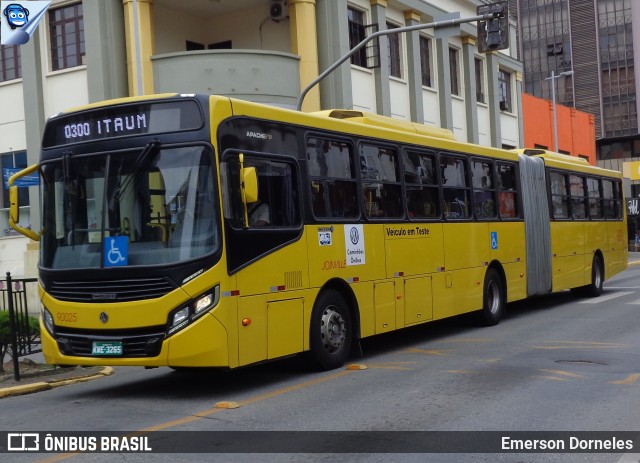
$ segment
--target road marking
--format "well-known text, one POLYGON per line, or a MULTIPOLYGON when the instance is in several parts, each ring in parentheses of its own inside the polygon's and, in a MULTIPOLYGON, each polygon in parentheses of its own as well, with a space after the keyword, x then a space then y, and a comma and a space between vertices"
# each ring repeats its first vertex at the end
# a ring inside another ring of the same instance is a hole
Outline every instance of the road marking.
POLYGON ((628 304, 633 305, 640 305, 640 299, 630 302, 626 303, 628 304))
POLYGON ((604 295, 606 296, 601 296, 587 300, 581 301, 578 303, 583 304, 595 304, 613 299, 635 293, 631 291, 623 291, 621 292, 617 292, 612 294, 604 295))
POLYGON ((570 381, 566 378, 563 378, 551 376, 546 376, 537 376, 537 378, 552 380, 557 381, 570 381))
POLYGON ((623 380, 615 381, 610 382, 610 384, 625 385, 631 385, 636 383, 640 378, 640 374, 632 374, 627 377, 627 378, 623 380))
POLYGON ((560 370, 542 369, 538 370, 540 371, 550 373, 561 376, 566 376, 574 378, 584 378, 584 376, 582 375, 564 371, 560 370))
POLYGON ((448 352, 452 352, 453 350, 448 349, 442 350, 429 350, 414 348, 409 348, 411 349, 406 349, 405 352, 415 353, 426 354, 424 355, 443 356, 447 356, 448 352))
POLYGON ((616 286, 604 286, 604 287, 605 290, 614 289, 635 290, 639 290, 637 286, 632 287, 616 286))
POLYGON ((458 339, 439 341, 442 343, 485 343, 494 342, 494 339, 473 338, 470 338, 466 339, 458 339))
POLYGON ((555 344, 557 345, 539 346, 532 346, 532 348, 537 349, 548 350, 571 349, 601 349, 620 348, 627 347, 623 344, 593 342, 567 341, 544 341, 544 343, 551 344, 555 344))
MULTIPOLYGON (((244 406, 275 397, 312 386, 343 377, 352 373, 352 370, 344 370, 339 372, 307 381, 287 387, 282 388, 241 401, 236 402, 241 406, 244 406)), ((203 410, 192 415, 168 421, 157 425, 144 428, 136 431, 132 431, 130 435, 135 435, 144 434, 153 431, 157 431, 200 420, 217 413, 225 412, 229 412, 228 409, 218 408, 214 407, 203 410)), ((68 459, 83 454, 81 453, 67 453, 40 460, 36 463, 52 463, 68 459)))

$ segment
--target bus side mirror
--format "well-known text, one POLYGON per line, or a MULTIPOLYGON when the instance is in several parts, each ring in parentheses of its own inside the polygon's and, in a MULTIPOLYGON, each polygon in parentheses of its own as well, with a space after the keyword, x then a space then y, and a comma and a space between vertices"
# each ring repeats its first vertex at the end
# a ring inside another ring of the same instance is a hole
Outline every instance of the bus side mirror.
POLYGON ((244 192, 244 198, 247 203, 255 203, 258 199, 258 186, 257 173, 255 167, 249 167, 243 169, 242 180, 242 185, 244 192))

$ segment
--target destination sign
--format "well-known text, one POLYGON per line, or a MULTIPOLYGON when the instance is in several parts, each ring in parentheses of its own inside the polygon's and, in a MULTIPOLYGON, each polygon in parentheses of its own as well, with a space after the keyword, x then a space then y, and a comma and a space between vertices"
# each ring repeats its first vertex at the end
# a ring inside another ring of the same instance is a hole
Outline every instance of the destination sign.
POLYGON ((155 134, 199 129, 203 126, 204 121, 200 107, 195 100, 181 100, 179 101, 147 102, 139 104, 120 105, 94 109, 51 118, 46 125, 43 140, 43 147, 47 148, 89 141, 146 134, 155 134))

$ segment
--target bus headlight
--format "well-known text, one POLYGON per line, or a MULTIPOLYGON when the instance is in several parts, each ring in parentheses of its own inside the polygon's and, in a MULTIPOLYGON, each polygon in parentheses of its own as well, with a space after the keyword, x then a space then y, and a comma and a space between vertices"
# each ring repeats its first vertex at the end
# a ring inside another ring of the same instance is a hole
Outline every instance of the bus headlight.
POLYGON ((52 335, 54 335, 55 331, 55 327, 53 319, 53 317, 49 311, 45 308, 43 306, 41 311, 42 315, 42 318, 44 322, 44 324, 48 332, 52 335))
POLYGON ((189 305, 185 306, 173 311, 169 316, 169 319, 167 331, 167 337, 186 327, 195 320, 215 307, 219 301, 220 291, 219 284, 210 291, 192 301, 189 305))

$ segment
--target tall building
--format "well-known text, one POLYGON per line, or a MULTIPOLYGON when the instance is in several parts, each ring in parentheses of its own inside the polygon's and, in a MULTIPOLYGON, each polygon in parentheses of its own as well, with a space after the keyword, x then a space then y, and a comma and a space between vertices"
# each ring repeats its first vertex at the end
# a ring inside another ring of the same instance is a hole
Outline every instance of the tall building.
POLYGON ((595 115, 597 139, 634 135, 638 133, 638 102, 636 95, 640 77, 634 71, 634 62, 640 55, 640 28, 632 29, 632 17, 640 24, 640 2, 636 0, 510 0, 511 10, 515 5, 518 22, 518 42, 519 56, 524 64, 524 84, 525 92, 544 99, 552 100, 552 84, 556 84, 556 102, 595 115), (549 79, 553 74, 557 78, 549 79))

